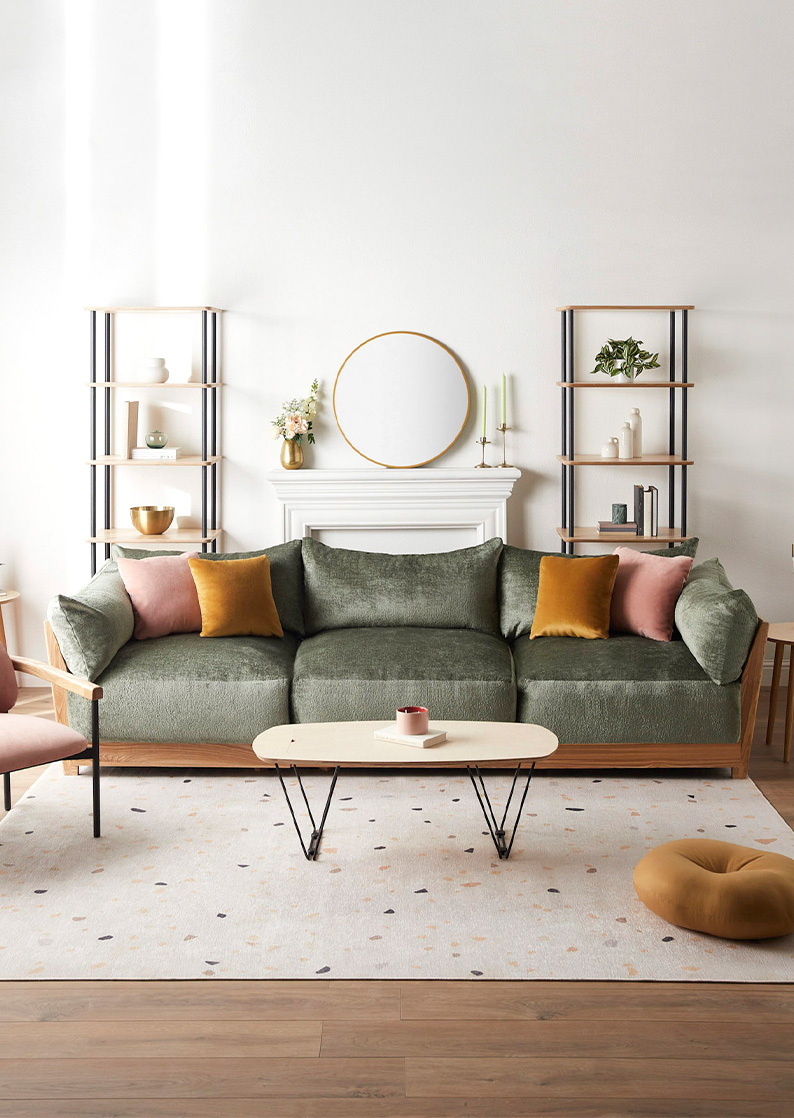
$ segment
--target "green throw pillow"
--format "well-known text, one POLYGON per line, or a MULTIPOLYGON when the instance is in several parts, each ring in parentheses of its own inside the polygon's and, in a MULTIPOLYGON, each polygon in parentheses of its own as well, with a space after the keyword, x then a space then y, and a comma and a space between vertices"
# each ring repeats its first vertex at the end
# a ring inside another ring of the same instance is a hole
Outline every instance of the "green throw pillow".
POLYGON ((757 630, 758 616, 752 601, 743 590, 733 588, 722 566, 717 559, 711 559, 692 568, 687 582, 678 600, 675 610, 675 623, 691 654, 714 682, 723 685, 736 681, 741 674, 757 630))
POLYGON ((498 633, 497 570, 503 541, 496 538, 474 547, 434 554, 387 554, 363 552, 331 547, 306 537, 303 542, 306 628, 310 635, 329 629, 412 626, 429 628, 468 629, 498 633))
MULTIPOLYGON (((273 547, 252 551, 232 553, 211 552, 200 553, 201 558, 213 560, 247 559, 267 555, 269 560, 273 596, 283 629, 304 637, 303 590, 303 574, 300 540, 293 540, 273 547)), ((113 545, 111 557, 139 559, 157 556, 182 554, 184 552, 163 550, 151 550, 113 545)))
POLYGON ((115 561, 110 560, 105 562, 88 584, 72 596, 58 595, 49 602, 47 616, 67 666, 74 675, 94 681, 111 662, 120 648, 132 638, 134 623, 133 609, 115 561))
MULTIPOLYGON (((537 599, 540 562, 545 555, 560 557, 560 552, 543 552, 506 545, 503 549, 499 570, 499 597, 501 632, 506 639, 513 640, 530 632, 534 616, 537 599)), ((653 550, 648 553, 669 557, 684 555, 694 558, 699 541, 696 537, 673 547, 653 550)))

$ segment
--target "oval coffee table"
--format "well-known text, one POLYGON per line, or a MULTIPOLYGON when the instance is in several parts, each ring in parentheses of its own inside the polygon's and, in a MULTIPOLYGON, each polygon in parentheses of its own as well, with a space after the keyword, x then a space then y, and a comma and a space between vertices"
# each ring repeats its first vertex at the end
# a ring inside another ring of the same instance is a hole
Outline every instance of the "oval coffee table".
POLYGON ((538 725, 517 723, 433 720, 432 729, 446 730, 447 740, 436 746, 421 748, 376 740, 373 733, 385 726, 384 721, 305 723, 272 727, 256 737, 252 747, 258 758, 275 766, 305 857, 309 860, 316 859, 340 767, 409 768, 466 766, 500 859, 509 857, 536 761, 554 754, 559 741, 551 731, 538 725), (297 764, 334 768, 330 789, 318 826, 315 822, 301 779, 297 764), (517 765, 502 818, 498 821, 487 793, 480 766, 517 765), (291 767, 309 813, 312 829, 308 845, 304 841, 282 774, 282 767, 291 767), (528 765, 525 783, 509 840, 504 832, 507 815, 519 775, 524 765, 528 765))

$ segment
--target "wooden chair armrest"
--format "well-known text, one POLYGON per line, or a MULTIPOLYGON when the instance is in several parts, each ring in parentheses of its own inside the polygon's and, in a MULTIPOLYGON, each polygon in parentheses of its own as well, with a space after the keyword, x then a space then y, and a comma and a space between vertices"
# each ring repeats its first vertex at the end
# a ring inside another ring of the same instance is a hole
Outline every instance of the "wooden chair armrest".
POLYGON ((97 700, 102 698, 103 692, 101 687, 89 681, 83 680, 69 673, 42 662, 22 657, 10 657, 12 665, 16 671, 39 678, 55 686, 63 688, 89 700, 97 700))

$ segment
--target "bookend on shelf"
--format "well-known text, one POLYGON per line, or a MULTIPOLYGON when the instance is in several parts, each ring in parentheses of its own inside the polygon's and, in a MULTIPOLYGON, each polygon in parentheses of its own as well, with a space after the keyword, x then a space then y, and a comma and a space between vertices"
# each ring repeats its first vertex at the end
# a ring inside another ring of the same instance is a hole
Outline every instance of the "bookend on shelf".
POLYGON ((557 308, 561 315, 561 381, 557 382, 561 390, 561 454, 557 456, 561 466, 561 526, 557 529, 563 554, 573 555, 576 543, 652 543, 671 547, 689 538, 687 534, 687 467, 693 463, 688 457, 688 390, 695 386, 688 378, 688 313, 694 306, 581 306, 570 305, 557 308), (575 381, 574 312, 593 311, 659 311, 669 313, 670 349, 668 380, 624 381, 575 381), (631 389, 661 389, 667 391, 669 424, 668 453, 664 455, 645 455, 641 458, 621 459, 576 453, 575 426, 575 390, 586 388, 631 389), (637 529, 623 533, 576 526, 575 470, 590 465, 667 466, 668 478, 667 492, 668 526, 657 528, 658 534, 637 534, 637 529), (681 314, 681 381, 676 381, 676 350, 677 314, 681 314), (677 413, 676 394, 681 391, 680 431, 680 453, 677 453, 677 413), (676 469, 680 470, 678 501, 676 497, 676 469), (675 526, 677 505, 680 511, 680 527, 675 526))

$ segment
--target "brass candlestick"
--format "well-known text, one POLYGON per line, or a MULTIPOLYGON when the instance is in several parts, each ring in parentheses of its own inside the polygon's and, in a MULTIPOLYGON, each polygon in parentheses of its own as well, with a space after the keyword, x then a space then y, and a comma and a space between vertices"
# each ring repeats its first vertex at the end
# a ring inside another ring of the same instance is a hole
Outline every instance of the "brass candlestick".
POLYGON ((485 449, 486 445, 490 445, 490 440, 487 440, 484 436, 475 441, 482 447, 482 461, 477 464, 475 468, 491 468, 489 464, 485 462, 485 449))
POLYGON ((512 466, 506 462, 506 431, 512 429, 503 423, 497 427, 497 430, 502 433, 503 443, 503 462, 497 466, 500 468, 512 468, 512 466))

